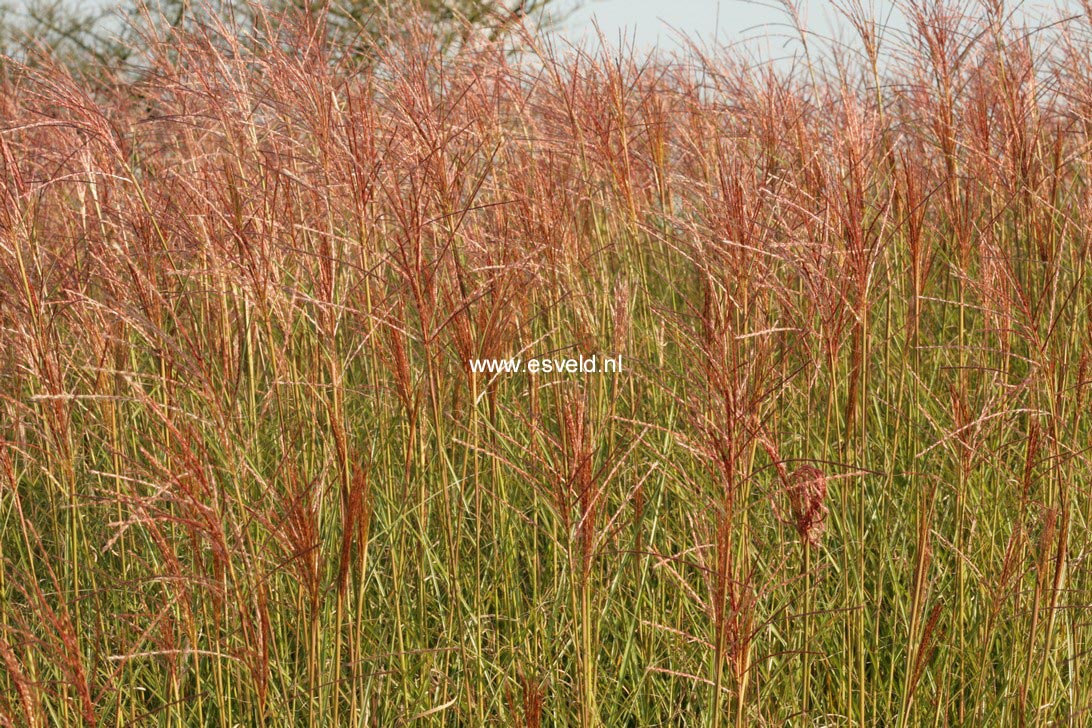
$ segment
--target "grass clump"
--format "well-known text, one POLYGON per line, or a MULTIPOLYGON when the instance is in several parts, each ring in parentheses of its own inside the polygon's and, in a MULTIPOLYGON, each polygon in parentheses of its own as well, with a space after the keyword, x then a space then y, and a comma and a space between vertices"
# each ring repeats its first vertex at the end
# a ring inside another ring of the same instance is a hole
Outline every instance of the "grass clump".
POLYGON ((1089 540, 1089 266, 1092 33, 1087 16, 1028 31, 999 9, 908 3, 909 35, 883 34, 857 10, 846 14, 860 38, 794 67, 758 65, 736 50, 643 57, 624 51, 560 51, 531 33, 517 54, 507 42, 471 30, 455 49, 413 16, 386 29, 374 55, 348 54, 311 15, 267 14, 246 33, 211 26, 152 37, 137 76, 74 75, 60 62, 6 63, 0 83, 0 519, 0 723, 22 726, 75 725, 1086 725, 1092 700, 1089 540), (470 359, 622 355, 622 374, 482 373, 470 359))

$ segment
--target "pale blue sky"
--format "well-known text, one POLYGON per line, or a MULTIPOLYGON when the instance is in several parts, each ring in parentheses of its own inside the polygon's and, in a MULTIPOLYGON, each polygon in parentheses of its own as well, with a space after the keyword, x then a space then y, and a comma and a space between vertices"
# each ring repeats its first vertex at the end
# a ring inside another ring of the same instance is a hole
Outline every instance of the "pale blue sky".
MULTIPOLYGON (((777 54, 793 31, 787 24, 787 17, 777 0, 750 1, 746 0, 580 0, 579 7, 566 23, 565 34, 574 39, 594 37, 593 20, 597 21, 606 40, 614 45, 623 37, 641 49, 656 45, 670 49, 678 47, 676 29, 708 42, 729 43, 746 40, 750 45, 777 54)), ((797 0, 811 31, 826 35, 846 32, 831 0, 797 0)), ((1055 14, 1051 10, 1058 5, 1076 5, 1075 0, 1008 0, 1007 7, 1019 9, 1017 14, 1032 17, 1055 14)), ((892 0, 863 0, 863 4, 887 22, 892 32, 902 31, 906 26, 901 17, 892 11, 892 0)), ((575 4, 567 0, 558 0, 566 8, 575 4)), ((974 12, 973 0, 968 0, 968 11, 974 12)))
POLYGON ((611 0, 592 0, 580 5, 566 23, 569 33, 580 35, 593 33, 593 21, 597 21, 606 39, 614 44, 622 36, 643 46, 657 44, 674 45, 675 36, 672 27, 691 35, 699 34, 710 41, 715 33, 722 39, 782 32, 782 30, 769 25, 784 22, 784 14, 770 7, 742 0, 611 0))
MULTIPOLYGON (((668 48, 678 48, 678 30, 707 42, 730 43, 741 40, 756 42, 766 39, 774 46, 779 46, 792 31, 787 22, 787 15, 774 0, 762 3, 745 0, 591 0, 579 3, 579 7, 566 23, 566 34, 576 38, 594 35, 594 21, 598 24, 606 40, 615 44, 622 38, 641 48, 657 45, 668 48)), ((809 28, 818 32, 829 32, 834 14, 834 7, 829 0, 805 0, 800 3, 809 28)), ((892 4, 886 0, 876 0, 871 4, 880 13, 889 13, 892 4)))

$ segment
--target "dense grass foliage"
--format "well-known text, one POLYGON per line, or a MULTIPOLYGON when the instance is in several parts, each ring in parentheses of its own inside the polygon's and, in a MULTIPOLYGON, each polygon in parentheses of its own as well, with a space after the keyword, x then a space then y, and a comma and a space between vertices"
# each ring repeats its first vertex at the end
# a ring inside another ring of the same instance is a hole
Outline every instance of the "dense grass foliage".
POLYGON ((148 66, 134 79, 75 76, 59 64, 7 65, 0 83, 0 722, 6 725, 929 726, 1092 724, 1092 566, 1089 561, 1092 158, 1092 15, 1031 32, 1013 27, 998 4, 957 8, 908 5, 911 33, 880 42, 875 24, 853 11, 854 43, 809 51, 796 66, 752 64, 738 51, 653 58, 559 52, 532 35, 521 54, 475 34, 445 53, 424 24, 390 28, 380 57, 358 58, 323 40, 322 28, 269 15, 252 33, 223 29, 149 38, 148 66), (480 374, 467 367, 470 358, 621 354, 623 374, 480 374))

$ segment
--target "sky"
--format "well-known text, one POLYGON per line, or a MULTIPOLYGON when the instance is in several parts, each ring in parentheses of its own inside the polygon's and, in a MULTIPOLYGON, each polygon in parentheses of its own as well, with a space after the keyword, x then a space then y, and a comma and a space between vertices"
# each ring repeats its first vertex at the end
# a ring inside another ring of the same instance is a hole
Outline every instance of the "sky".
MULTIPOLYGON (((730 44, 742 41, 775 56, 796 46, 794 33, 779 0, 582 0, 566 21, 563 32, 572 39, 596 40, 596 23, 605 41, 616 45, 622 38, 640 50, 657 46, 671 50, 680 47, 678 30, 708 43, 730 44)), ((825 35, 847 35, 846 25, 837 12, 833 0, 795 0, 804 15, 806 27, 813 32, 825 35)), ((1077 0, 1006 0, 1005 5, 1019 17, 1030 18, 1046 16, 1055 17, 1054 9, 1060 5, 1076 8, 1077 0)), ((893 8, 892 0, 860 0, 895 33, 903 32, 908 25, 893 8)), ((574 8, 574 1, 559 0, 562 8, 574 8)), ((964 0, 968 8, 973 9, 975 0, 964 0)))
MULTIPOLYGON (((670 49, 679 48, 679 31, 705 42, 732 43, 737 41, 768 42, 775 46, 781 45, 792 32, 783 9, 777 6, 777 0, 762 2, 747 0, 591 0, 581 3, 567 19, 564 32, 571 38, 595 38, 597 24, 605 40, 616 45, 622 39, 641 49, 657 46, 670 49)), ((809 0, 801 3, 807 26, 819 32, 829 32, 834 18, 834 7, 829 0, 809 0)), ((871 6, 879 13, 890 13, 891 4, 886 0, 873 0, 871 6)))
POLYGON ((581 36, 594 34, 596 22, 608 41, 616 42, 622 37, 641 46, 658 45, 675 46, 676 36, 673 28, 691 35, 698 34, 709 40, 715 35, 724 36, 762 35, 773 29, 770 25, 784 21, 784 15, 768 6, 741 0, 607 0, 592 0, 578 5, 567 19, 565 28, 570 35, 581 36))

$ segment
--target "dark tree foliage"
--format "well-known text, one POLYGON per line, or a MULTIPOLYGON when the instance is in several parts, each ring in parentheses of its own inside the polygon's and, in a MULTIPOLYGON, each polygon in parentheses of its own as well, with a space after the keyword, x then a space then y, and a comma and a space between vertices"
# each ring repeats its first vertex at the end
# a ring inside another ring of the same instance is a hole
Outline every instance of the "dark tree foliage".
POLYGON ((540 25, 559 22, 555 0, 121 0, 115 4, 93 0, 81 4, 78 0, 0 0, 0 64, 11 58, 30 62, 43 51, 77 69, 139 63, 149 28, 193 26, 225 21, 245 32, 265 10, 280 11, 294 9, 322 21, 323 31, 338 36, 340 41, 364 54, 374 48, 380 37, 379 28, 390 28, 390 18, 404 14, 418 16, 420 10, 438 26, 449 44, 460 43, 471 29, 484 29, 494 37, 511 32, 522 18, 531 17, 540 25))

